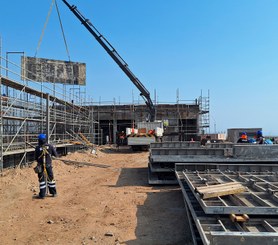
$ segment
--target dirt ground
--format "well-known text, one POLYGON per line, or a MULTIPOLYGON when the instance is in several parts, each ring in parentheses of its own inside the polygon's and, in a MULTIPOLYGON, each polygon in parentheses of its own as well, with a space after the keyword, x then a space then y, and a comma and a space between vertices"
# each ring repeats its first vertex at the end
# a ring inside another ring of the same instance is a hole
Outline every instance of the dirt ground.
POLYGON ((37 176, 33 171, 34 164, 26 168, 5 170, 0 178, 0 244, 88 244, 113 245, 118 244, 137 245, 161 245, 192 244, 183 202, 182 194, 178 186, 149 186, 147 180, 147 174, 148 152, 140 152, 134 153, 127 150, 119 150, 107 147, 97 149, 97 156, 88 151, 72 153, 61 158, 70 160, 91 163, 79 165, 66 163, 60 160, 54 160, 53 165, 58 195, 57 197, 47 197, 43 200, 31 198, 39 192, 37 176))

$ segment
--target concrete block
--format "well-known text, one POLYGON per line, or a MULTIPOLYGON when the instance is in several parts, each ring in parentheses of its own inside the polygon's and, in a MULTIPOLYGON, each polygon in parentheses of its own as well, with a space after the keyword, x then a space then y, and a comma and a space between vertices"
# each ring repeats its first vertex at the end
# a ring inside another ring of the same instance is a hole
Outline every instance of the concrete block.
POLYGON ((254 159, 261 160, 272 159, 276 159, 278 162, 278 145, 261 145, 251 144, 248 144, 244 145, 234 145, 233 148, 233 154, 234 158, 247 159, 254 159))

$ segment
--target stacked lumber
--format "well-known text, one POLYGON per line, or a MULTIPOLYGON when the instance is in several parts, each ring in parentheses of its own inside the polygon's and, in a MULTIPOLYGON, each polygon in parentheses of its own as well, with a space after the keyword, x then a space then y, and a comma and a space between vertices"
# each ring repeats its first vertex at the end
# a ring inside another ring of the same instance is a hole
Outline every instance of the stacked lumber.
POLYGON ((196 187, 195 191, 201 195, 202 199, 206 199, 216 197, 230 195, 240 193, 245 191, 246 189, 243 185, 237 182, 228 182, 230 183, 219 184, 207 186, 196 187))

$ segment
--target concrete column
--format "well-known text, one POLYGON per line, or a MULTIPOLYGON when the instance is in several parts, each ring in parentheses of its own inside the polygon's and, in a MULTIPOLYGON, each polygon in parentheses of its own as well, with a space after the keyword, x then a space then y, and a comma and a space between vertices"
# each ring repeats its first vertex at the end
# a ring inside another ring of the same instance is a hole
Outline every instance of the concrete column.
POLYGON ((117 121, 114 117, 113 120, 113 143, 116 144, 117 142, 116 143, 117 139, 117 134, 116 136, 117 130, 117 121))

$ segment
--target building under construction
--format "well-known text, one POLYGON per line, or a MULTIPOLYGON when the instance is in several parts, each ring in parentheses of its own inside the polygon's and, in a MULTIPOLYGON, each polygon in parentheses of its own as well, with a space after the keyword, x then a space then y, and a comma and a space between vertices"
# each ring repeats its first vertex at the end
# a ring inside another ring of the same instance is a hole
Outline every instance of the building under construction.
MULTIPOLYGON (((155 120, 164 122, 165 128, 163 139, 165 141, 182 141, 197 140, 202 133, 209 127, 209 97, 204 97, 200 96, 199 98, 188 102, 186 104, 179 101, 171 104, 155 104, 156 111, 155 116, 155 120)), ((134 128, 138 124, 136 123, 146 121, 147 115, 147 109, 145 105, 141 104, 134 104, 123 105, 92 105, 93 119, 98 122, 94 126, 95 135, 93 138, 95 144, 116 143, 117 132, 125 131, 128 128, 134 128)))
MULTIPOLYGON (((80 92, 81 88, 80 85, 62 85, 55 82, 51 83, 39 82, 28 79, 21 74, 23 73, 15 70, 23 69, 12 62, 8 67, 15 66, 13 69, 7 67, 2 67, 7 73, 1 76, 0 83, 1 90, 0 101, 0 131, 1 135, 0 146, 0 158, 1 156, 0 168, 19 166, 34 160, 33 155, 34 147, 37 143, 37 135, 40 133, 46 133, 49 141, 56 146, 58 150, 61 154, 65 154, 69 151, 77 149, 81 147, 88 147, 92 144, 100 145, 108 143, 112 144, 116 143, 116 135, 118 131, 124 131, 127 127, 131 128, 139 122, 145 121, 147 117, 147 107, 142 103, 133 103, 122 105, 111 103, 107 105, 100 102, 97 105, 91 102, 86 101, 85 96, 80 92)), ((157 120, 164 121, 167 125, 164 135, 164 141, 181 141, 195 139, 209 127, 209 97, 201 96, 197 99, 186 102, 177 100, 176 103, 168 104, 163 104, 155 103, 156 112, 155 116, 157 120)))

